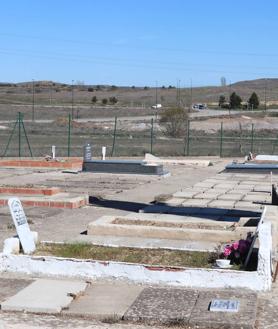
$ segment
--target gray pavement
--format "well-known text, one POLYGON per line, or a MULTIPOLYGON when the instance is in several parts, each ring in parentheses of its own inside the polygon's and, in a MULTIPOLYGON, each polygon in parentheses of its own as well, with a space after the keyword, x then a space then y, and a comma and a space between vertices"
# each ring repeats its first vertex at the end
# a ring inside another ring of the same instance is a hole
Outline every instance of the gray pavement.
MULTIPOLYGON (((39 307, 33 308, 24 308, 26 313, 11 313, 2 308, 0 312, 0 326, 2 321, 4 328, 16 328, 19 323, 24 328, 71 328, 75 327, 86 328, 137 328, 136 323, 140 323, 140 329, 150 325, 154 328, 159 325, 169 327, 178 325, 182 328, 211 328, 216 329, 223 328, 230 329, 234 328, 253 329, 257 319, 258 329, 276 328, 273 324, 273 314, 276 309, 278 297, 269 298, 269 293, 262 296, 257 307, 257 297, 256 293, 248 291, 209 289, 211 290, 198 290, 169 287, 143 286, 115 281, 92 281, 83 292, 75 297, 68 306, 60 310, 52 308, 51 316, 45 314, 39 307), (212 312, 208 310, 211 301, 216 298, 240 300, 239 313, 212 312)), ((16 290, 14 286, 18 287, 24 282, 29 282, 29 286, 23 287, 15 296, 34 288, 34 282, 42 285, 44 280, 50 296, 56 296, 57 301, 65 295, 64 286, 68 292, 68 284, 63 279, 55 280, 52 289, 49 283, 49 279, 20 279, 13 278, 8 280, 4 277, 7 293, 0 298, 1 307, 8 301, 12 299, 16 290), (57 289, 54 295, 52 290, 57 289)), ((41 295, 42 300, 36 300, 37 290, 27 298, 26 303, 33 298, 38 306, 43 304, 45 296, 41 295)), ((43 289, 45 295, 47 289, 43 289)), ((79 285, 78 281, 74 284, 79 285)), ((52 299, 48 296, 48 300, 52 299)))

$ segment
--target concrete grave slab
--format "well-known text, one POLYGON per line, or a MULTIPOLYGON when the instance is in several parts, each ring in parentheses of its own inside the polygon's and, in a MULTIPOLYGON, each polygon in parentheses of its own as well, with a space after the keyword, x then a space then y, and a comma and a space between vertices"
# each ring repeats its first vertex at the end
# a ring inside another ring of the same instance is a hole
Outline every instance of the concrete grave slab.
POLYGON ((207 188, 207 189, 211 188, 216 184, 212 183, 203 181, 204 182, 201 182, 194 184, 194 187, 197 188, 207 188))
POLYGON ((24 311, 28 312, 51 313, 60 313, 62 309, 69 306, 75 295, 78 295, 86 289, 87 284, 82 281, 54 280, 42 279, 38 279, 15 295, 9 298, 1 304, 1 309, 4 311, 24 311))
POLYGON ((33 282, 33 280, 27 279, 6 278, 1 278, 0 283, 0 303, 5 301, 8 298, 16 294, 23 289, 29 285, 33 282))
POLYGON ((100 320, 110 318, 121 319, 130 306, 135 300, 144 288, 142 286, 130 285, 122 283, 94 283, 87 288, 85 293, 77 299, 72 302, 67 310, 63 311, 63 314, 79 315, 84 316, 91 316, 100 320))
POLYGON ((216 189, 226 189, 226 190, 234 188, 234 187, 238 185, 232 182, 230 183, 225 182, 225 183, 216 184, 214 187, 216 189))
POLYGON ((215 200, 211 202, 210 202, 208 206, 208 207, 219 208, 226 208, 230 209, 234 208, 235 202, 236 201, 230 200, 215 200))
POLYGON ((262 193, 248 193, 248 194, 244 196, 243 201, 262 202, 271 202, 271 198, 270 194, 262 193))
POLYGON ((155 239, 163 239, 191 241, 224 242, 241 238, 246 235, 246 234, 250 228, 240 227, 235 227, 232 231, 227 228, 228 224, 223 222, 223 224, 216 222, 208 221, 208 224, 204 221, 189 223, 185 223, 183 219, 177 216, 177 219, 165 221, 163 217, 151 220, 143 219, 140 220, 136 217, 130 218, 111 216, 103 216, 87 226, 87 235, 111 235, 124 237, 125 236, 129 237, 155 239))
POLYGON ((207 207, 208 205, 212 200, 213 199, 190 199, 186 200, 186 201, 182 203, 182 206, 187 207, 207 207))
POLYGON ((174 198, 171 198, 165 201, 165 204, 171 206, 178 206, 182 204, 184 200, 180 198, 172 197, 174 198))
POLYGON ((234 190, 244 191, 245 190, 249 191, 253 191, 253 190, 255 186, 254 184, 240 184, 233 187, 234 190))
POLYGON ((145 288, 124 315, 124 320, 136 322, 157 323, 168 324, 180 322, 183 323, 188 323, 192 310, 196 302, 198 294, 199 293, 195 290, 173 289, 161 288, 145 288))
POLYGON ((263 209, 263 205, 257 204, 250 201, 239 201, 235 203, 235 208, 241 210, 249 210, 257 212, 257 211, 261 211, 263 209))
POLYGON ((225 193, 227 194, 223 194, 218 197, 218 200, 225 200, 236 201, 240 201, 244 196, 244 194, 230 193, 225 193))
POLYGON ((254 190, 254 192, 266 192, 270 193, 271 191, 271 184, 267 185, 263 184, 261 185, 255 185, 254 190))
POLYGON ((216 199, 222 194, 218 192, 214 192, 213 190, 209 190, 203 193, 199 193, 194 195, 194 199, 216 199))
POLYGON ((199 292, 199 296, 191 314, 189 322, 189 325, 195 326, 199 326, 201 328, 213 328, 242 329, 253 329, 255 325, 256 318, 257 304, 257 294, 250 292, 241 292, 237 290, 231 290, 225 291, 203 291, 199 292), (236 300, 240 302, 239 312, 232 313, 228 312, 211 312, 208 307, 213 299, 229 299, 236 300))
POLYGON ((200 192, 198 192, 190 190, 182 190, 184 191, 180 191, 173 194, 173 197, 176 198, 191 198, 195 196, 195 195, 200 192))
POLYGON ((230 188, 226 189, 219 189, 215 188, 208 191, 211 192, 216 193, 220 195, 221 194, 225 194, 231 192, 229 191, 234 191, 230 188))

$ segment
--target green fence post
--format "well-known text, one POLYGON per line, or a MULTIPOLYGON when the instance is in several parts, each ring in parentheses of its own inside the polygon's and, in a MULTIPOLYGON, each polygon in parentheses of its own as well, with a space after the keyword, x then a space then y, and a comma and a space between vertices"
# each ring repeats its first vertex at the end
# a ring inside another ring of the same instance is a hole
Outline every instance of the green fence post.
POLYGON ((21 157, 21 112, 18 112, 18 156, 21 157))
POLYGON ((187 154, 185 155, 189 156, 190 151, 189 147, 190 149, 190 120, 188 120, 187 123, 187 154))
POLYGON ((253 149, 254 137, 254 123, 252 123, 251 134, 251 153, 253 153, 253 149))
POLYGON ((116 139, 117 123, 117 116, 115 116, 114 128, 113 139, 113 143, 111 153, 111 157, 113 156, 114 152, 116 139))
POLYGON ((68 145, 67 156, 70 157, 71 140, 71 114, 69 114, 68 117, 68 145))
POLYGON ((29 141, 27 133, 25 127, 23 120, 23 114, 21 119, 22 120, 18 123, 21 124, 23 129, 24 135, 26 139, 29 150, 31 157, 33 157, 31 146, 29 141))
POLYGON ((223 142, 223 122, 221 122, 220 135, 220 159, 222 156, 223 142))
POLYGON ((151 143, 150 147, 151 147, 150 153, 152 154, 153 152, 153 131, 154 127, 153 118, 151 120, 151 143))

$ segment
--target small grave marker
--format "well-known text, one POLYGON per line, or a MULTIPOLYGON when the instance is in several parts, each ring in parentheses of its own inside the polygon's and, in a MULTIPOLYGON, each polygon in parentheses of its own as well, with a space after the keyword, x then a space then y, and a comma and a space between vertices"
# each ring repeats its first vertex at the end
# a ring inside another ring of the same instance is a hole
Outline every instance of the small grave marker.
POLYGON ((84 147, 83 152, 83 160, 86 161, 91 161, 92 159, 92 151, 91 146, 88 142, 84 147))
POLYGON ((211 301, 211 304, 209 310, 213 312, 238 312, 239 310, 240 302, 237 300, 229 300, 219 299, 215 299, 211 301))
POLYGON ((33 236, 29 228, 29 226, 23 208, 19 199, 17 198, 10 198, 8 201, 9 208, 13 219, 14 224, 16 228, 18 236, 22 246, 24 253, 29 254, 34 252, 35 250, 35 245, 33 236))

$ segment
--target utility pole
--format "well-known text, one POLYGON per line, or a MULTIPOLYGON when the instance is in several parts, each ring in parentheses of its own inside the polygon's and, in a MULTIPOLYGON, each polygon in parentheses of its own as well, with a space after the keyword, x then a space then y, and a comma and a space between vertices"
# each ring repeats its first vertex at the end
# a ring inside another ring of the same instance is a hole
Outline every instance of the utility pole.
POLYGON ((71 97, 72 95, 71 99, 72 97, 71 102, 72 100, 71 104, 72 102, 71 117, 73 120, 74 116, 74 87, 73 89, 74 85, 74 80, 72 80, 71 91, 71 97))
POLYGON ((231 80, 229 83, 229 117, 231 113, 231 80))
POLYGON ((180 106, 181 101, 180 96, 180 81, 181 80, 177 79, 177 84, 176 89, 177 91, 176 96, 176 100, 177 106, 180 106))
POLYGON ((34 79, 32 79, 32 122, 34 122, 34 113, 35 115, 34 110, 35 110, 34 107, 34 90, 35 92, 34 87, 34 79))
POLYGON ((53 84, 51 81, 50 88, 50 105, 52 105, 53 91, 53 84))
POLYGON ((266 115, 267 105, 267 97, 266 93, 267 89, 267 79, 265 79, 264 95, 264 110, 266 115))
POLYGON ((156 80, 155 94, 155 102, 157 108, 158 100, 157 87, 157 82, 156 80))
POLYGON ((193 103, 192 105, 193 101, 193 94, 192 81, 192 77, 190 80, 190 112, 192 108, 192 107, 193 103))

